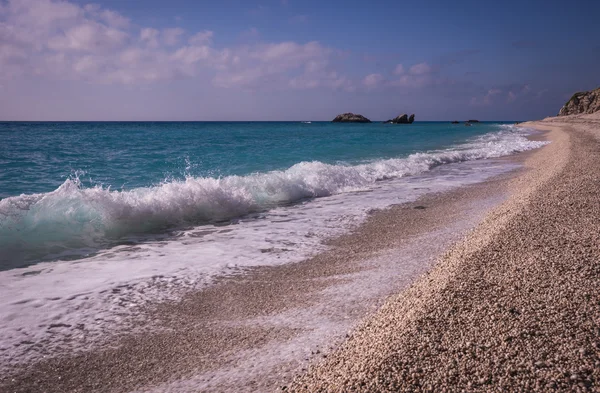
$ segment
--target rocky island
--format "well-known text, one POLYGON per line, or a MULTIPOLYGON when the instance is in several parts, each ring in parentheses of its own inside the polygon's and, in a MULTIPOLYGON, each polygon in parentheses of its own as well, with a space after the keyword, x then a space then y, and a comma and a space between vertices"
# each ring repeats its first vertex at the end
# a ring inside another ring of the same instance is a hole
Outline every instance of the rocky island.
POLYGON ((359 114, 349 113, 345 113, 337 116, 331 121, 334 122, 341 122, 362 123, 371 123, 371 121, 367 118, 359 114))
POLYGON ((414 121, 415 115, 411 113, 410 118, 407 114, 403 114, 392 119, 385 121, 384 124, 412 124, 414 121))
POLYGON ((576 92, 559 111, 558 116, 565 116, 577 114, 590 114, 600 110, 600 87, 594 90, 583 92, 576 92))

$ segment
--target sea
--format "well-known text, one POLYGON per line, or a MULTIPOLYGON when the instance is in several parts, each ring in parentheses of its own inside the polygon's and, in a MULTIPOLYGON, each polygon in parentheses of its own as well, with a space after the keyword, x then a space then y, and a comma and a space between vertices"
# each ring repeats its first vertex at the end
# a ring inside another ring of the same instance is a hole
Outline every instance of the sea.
POLYGON ((515 169, 518 164, 504 157, 541 147, 545 142, 527 139, 535 131, 518 127, 511 122, 479 122, 468 126, 446 122, 418 122, 408 125, 374 123, 360 124, 301 121, 290 122, 0 122, 0 363, 14 363, 53 352, 57 328, 82 325, 100 336, 150 302, 176 298, 184 291, 210 285, 217 276, 240 273, 251 267, 296 262, 327 248, 326 240, 356 228, 371 211, 414 200, 423 195, 478 182, 515 169), (44 343, 36 352, 21 343, 44 343))

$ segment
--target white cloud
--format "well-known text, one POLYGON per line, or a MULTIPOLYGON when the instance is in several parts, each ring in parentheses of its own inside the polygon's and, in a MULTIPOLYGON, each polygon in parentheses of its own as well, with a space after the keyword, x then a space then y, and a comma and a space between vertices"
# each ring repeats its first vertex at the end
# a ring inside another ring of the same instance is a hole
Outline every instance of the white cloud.
POLYGON ((9 0, 0 10, 0 80, 34 75, 56 79, 78 79, 93 83, 110 83, 131 84, 186 77, 201 77, 217 86, 253 89, 299 89, 322 88, 354 90, 354 82, 339 73, 334 64, 340 53, 317 42, 300 43, 294 42, 255 43, 231 48, 215 48, 212 44, 214 31, 204 30, 188 36, 182 28, 157 29, 150 26, 139 28, 125 16, 95 4, 81 6, 65 0, 9 0))
POLYGON ((448 82, 439 76, 431 66, 425 62, 411 65, 408 69, 402 64, 398 64, 392 69, 390 80, 378 73, 371 74, 364 77, 362 81, 362 85, 369 90, 387 88, 418 89, 428 86, 444 84, 448 82))
POLYGON ((510 102, 516 101, 519 97, 521 97, 525 96, 529 94, 531 90, 531 87, 527 84, 526 84, 519 87, 520 86, 515 86, 510 89, 507 94, 507 101, 510 102))
POLYGON ((153 40, 158 38, 159 32, 157 29, 149 28, 142 28, 140 32, 140 39, 143 41, 148 41, 153 40))
POLYGON ((181 37, 184 33, 184 30, 180 28, 167 28, 162 31, 162 40, 165 44, 169 46, 173 46, 178 44, 181 37))
POLYGON ((70 28, 62 34, 57 35, 51 38, 47 44, 48 48, 57 51, 66 51, 70 50, 91 52, 99 50, 101 51, 117 47, 123 45, 128 36, 125 32, 115 29, 106 26, 92 21, 86 21, 86 22, 70 28))
POLYGON ((317 42, 312 41, 306 44, 300 44, 293 42, 286 42, 262 45, 252 53, 252 57, 256 58, 264 62, 273 61, 282 61, 290 63, 296 63, 299 61, 322 57, 331 53, 331 50, 322 46, 317 42))
POLYGON ((96 4, 88 4, 84 6, 84 10, 91 16, 101 20, 110 26, 118 28, 127 28, 131 21, 127 18, 114 11, 106 9, 102 10, 100 5, 96 4))
POLYGON ((188 39, 189 44, 194 45, 203 45, 210 44, 214 35, 213 31, 205 30, 200 32, 199 32, 194 35, 188 39))
POLYGON ((370 74, 366 76, 363 80, 363 84, 368 88, 373 88, 379 86, 384 79, 384 78, 381 74, 375 73, 374 74, 370 74))
POLYGON ((289 87, 296 89, 302 89, 325 88, 348 91, 353 91, 355 87, 353 82, 344 76, 340 76, 334 71, 329 72, 314 74, 308 74, 308 73, 292 78, 289 82, 289 87))
MULTIPOLYGON (((496 87, 487 90, 483 96, 476 97, 472 97, 469 104, 476 106, 485 106, 493 104, 501 100, 503 100, 509 103, 514 102, 525 97, 530 97, 531 87, 527 84, 522 85, 516 84, 496 87)), ((538 98, 536 94, 536 98, 538 98)))
POLYGON ((300 89, 323 87, 338 89, 347 89, 351 87, 351 83, 347 78, 338 75, 336 71, 330 66, 329 60, 334 54, 333 50, 323 46, 317 42, 311 42, 304 44, 300 44, 293 42, 281 42, 283 43, 265 44, 242 48, 235 52, 236 62, 225 65, 214 79, 215 84, 222 87, 234 87, 255 88, 267 85, 272 88, 280 88, 289 87, 300 89))
POLYGON ((305 65, 305 69, 307 73, 312 73, 319 72, 326 69, 329 65, 329 61, 326 59, 317 59, 315 60, 311 60, 307 61, 305 65))
POLYGON ((188 47, 184 47, 179 49, 173 54, 172 58, 181 61, 185 64, 192 64, 197 62, 201 60, 205 60, 211 58, 211 51, 209 47, 205 46, 198 47, 194 46, 190 46, 188 47))
POLYGON ((11 22, 19 26, 30 26, 37 29, 43 29, 49 26, 61 25, 68 22, 81 18, 85 11, 77 5, 65 1, 37 0, 9 0, 6 7, 5 12, 11 16, 11 22))
POLYGON ((394 71, 394 74, 399 75, 398 79, 393 80, 388 84, 394 87, 409 88, 421 88, 430 85, 440 83, 439 78, 435 78, 433 69, 427 62, 423 62, 411 66, 407 73, 403 65, 399 64, 394 71))
POLYGON ((409 72, 414 75, 423 75, 431 73, 432 69, 427 63, 423 62, 423 63, 416 64, 410 67, 409 72))
POLYGON ((486 105, 488 105, 492 103, 495 96, 502 94, 502 90, 498 89, 489 89, 487 93, 483 98, 483 103, 486 105))
POLYGON ((155 48, 159 47, 159 37, 160 33, 157 29, 151 28, 142 28, 140 32, 140 40, 145 43, 148 47, 153 48, 155 48))
POLYGON ((404 66, 402 64, 398 64, 395 68, 393 72, 394 74, 399 75, 403 74, 405 71, 404 66))
POLYGON ((493 103, 495 97, 500 95, 504 92, 500 89, 496 88, 491 88, 493 89, 489 89, 483 97, 475 97, 471 98, 471 102, 470 100, 471 105, 480 106, 484 106, 489 105, 493 103))
POLYGON ((128 18, 126 18, 119 14, 113 11, 109 10, 105 10, 100 13, 100 18, 108 24, 108 25, 120 28, 127 28, 130 22, 128 18))
POLYGON ((409 88, 420 88, 431 84, 435 82, 429 75, 412 75, 406 74, 401 76, 397 79, 390 82, 389 84, 394 87, 409 88))

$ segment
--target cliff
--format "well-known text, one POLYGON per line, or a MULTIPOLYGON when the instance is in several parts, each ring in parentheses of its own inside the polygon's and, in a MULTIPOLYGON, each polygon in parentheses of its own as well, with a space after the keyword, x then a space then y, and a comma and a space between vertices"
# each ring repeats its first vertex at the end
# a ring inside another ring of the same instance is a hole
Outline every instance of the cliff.
POLYGON ((590 114, 600 110, 600 88, 591 91, 575 93, 559 111, 558 116, 565 116, 577 114, 590 114))

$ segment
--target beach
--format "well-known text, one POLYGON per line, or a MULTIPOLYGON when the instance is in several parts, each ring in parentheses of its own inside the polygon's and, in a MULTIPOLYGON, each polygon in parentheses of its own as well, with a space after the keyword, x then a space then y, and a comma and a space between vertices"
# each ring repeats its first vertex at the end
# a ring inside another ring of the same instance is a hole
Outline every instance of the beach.
POLYGON ((600 110, 598 20, 600 0, 579 4, 481 1, 369 2, 271 0, 235 2, 78 0, 0 0, 0 393, 137 393, 590 392, 600 392, 600 110))
POLYGON ((549 119, 524 125, 550 131, 548 137, 553 143, 530 157, 525 164, 529 169, 510 184, 511 194, 507 201, 490 212, 484 221, 462 241, 451 248, 434 268, 418 280, 407 290, 389 299, 376 315, 366 321, 338 351, 295 381, 289 391, 305 392, 346 391, 597 391, 600 370, 598 321, 600 316, 598 287, 600 247, 598 182, 600 115, 594 114, 549 119))
MULTIPOLYGON (((142 334, 125 331, 83 353, 64 353, 23 367, 18 366, 4 376, 0 386, 7 391, 23 392, 38 391, 50 392, 79 391, 125 392, 132 391, 279 391, 311 363, 322 359, 347 338, 358 322, 378 308, 388 296, 401 290, 429 268, 444 249, 457 241, 483 218, 486 211, 506 199, 506 186, 515 173, 507 173, 487 181, 441 193, 428 194, 416 201, 373 212, 364 224, 351 233, 332 239, 328 245, 331 249, 298 263, 248 269, 240 274, 221 277, 217 283, 203 290, 190 293, 179 301, 160 303, 147 309, 136 323, 151 328, 142 334)), ((527 154, 506 158, 512 162, 522 161, 527 154)))
POLYGON ((598 272, 598 224, 599 204, 595 190, 599 128, 597 116, 581 116, 523 124, 545 131, 532 137, 550 140, 550 144, 540 149, 500 159, 524 166, 486 181, 423 196, 415 201, 372 212, 357 229, 328 241, 328 249, 304 261, 279 265, 248 268, 239 274, 221 276, 214 285, 188 293, 181 299, 149 305, 135 322, 142 331, 123 331, 83 352, 65 353, 12 368, 0 378, 0 390, 13 392, 250 391, 496 391, 592 389, 598 372, 598 272))

